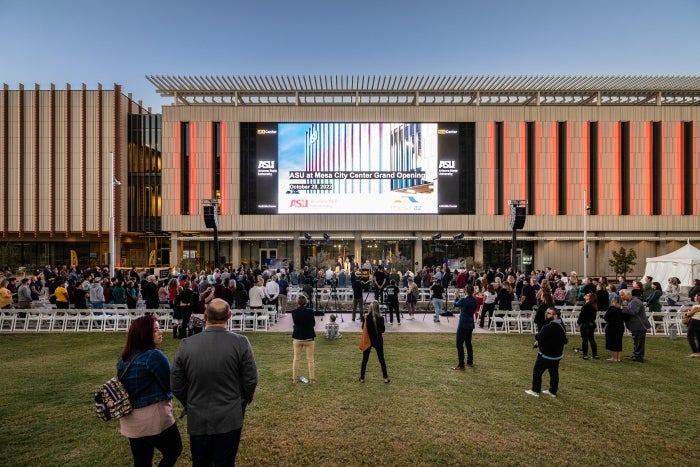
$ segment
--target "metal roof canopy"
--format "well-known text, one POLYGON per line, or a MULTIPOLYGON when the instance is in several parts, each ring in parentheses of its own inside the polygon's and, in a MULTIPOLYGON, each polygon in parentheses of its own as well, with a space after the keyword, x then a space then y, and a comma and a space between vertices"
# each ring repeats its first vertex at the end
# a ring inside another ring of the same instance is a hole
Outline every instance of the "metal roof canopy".
POLYGON ((174 97, 174 105, 247 105, 258 106, 281 105, 415 105, 592 105, 700 105, 700 76, 506 76, 468 76, 452 75, 448 76, 362 75, 349 76, 327 75, 188 76, 148 75, 146 79, 151 82, 162 97, 174 97))

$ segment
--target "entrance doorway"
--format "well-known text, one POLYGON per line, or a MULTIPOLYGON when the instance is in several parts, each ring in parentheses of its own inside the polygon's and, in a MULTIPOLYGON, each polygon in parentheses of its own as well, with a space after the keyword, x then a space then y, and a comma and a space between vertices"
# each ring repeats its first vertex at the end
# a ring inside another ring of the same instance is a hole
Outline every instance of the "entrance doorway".
POLYGON ((259 251, 259 256, 260 260, 259 264, 262 266, 268 264, 268 259, 273 259, 277 258, 277 250, 276 248, 266 249, 261 248, 259 251))

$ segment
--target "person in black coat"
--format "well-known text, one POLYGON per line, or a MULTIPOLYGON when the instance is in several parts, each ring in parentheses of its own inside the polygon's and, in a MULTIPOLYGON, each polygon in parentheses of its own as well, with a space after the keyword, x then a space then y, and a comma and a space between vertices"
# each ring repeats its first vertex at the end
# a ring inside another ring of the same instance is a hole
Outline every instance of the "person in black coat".
POLYGON ((363 356, 361 366, 361 370, 359 382, 364 383, 367 363, 373 347, 376 351, 382 371, 384 383, 389 383, 390 381, 384 356, 383 339, 382 335, 385 331, 385 326, 384 319, 381 315, 378 302, 375 301, 369 304, 369 311, 365 318, 363 326, 365 326, 371 343, 371 346, 363 351, 363 356))
POLYGON ((539 398, 542 382, 542 376, 545 371, 549 371, 550 377, 550 383, 549 388, 541 393, 552 397, 556 397, 558 391, 559 381, 559 365, 560 361, 563 357, 563 350, 568 341, 565 329, 560 317, 560 311, 553 306, 546 311, 546 316, 547 324, 536 334, 534 347, 539 349, 537 358, 533 369, 532 384, 531 389, 524 391, 529 395, 539 398))
POLYGON ((623 299, 619 296, 614 296, 611 304, 605 313, 603 318, 606 322, 605 331, 605 347, 611 354, 609 361, 617 362, 621 361, 623 335, 625 330, 624 317, 622 311, 623 299))
POLYGON ((300 362, 300 357, 303 349, 305 350, 309 374, 308 384, 315 384, 315 363, 314 359, 315 337, 315 318, 313 309, 307 307, 308 301, 304 295, 300 294, 297 299, 297 308, 291 312, 293 321, 293 331, 292 335, 293 343, 293 356, 292 377, 294 385, 297 382, 300 362))
POLYGON ((598 310, 597 303, 597 297, 595 293, 587 293, 584 297, 585 302, 580 311, 577 323, 580 328, 580 332, 582 339, 582 358, 587 361, 588 357, 588 348, 590 343, 592 355, 592 358, 597 360, 598 358, 597 346, 594 335, 596 327, 596 322, 598 310))

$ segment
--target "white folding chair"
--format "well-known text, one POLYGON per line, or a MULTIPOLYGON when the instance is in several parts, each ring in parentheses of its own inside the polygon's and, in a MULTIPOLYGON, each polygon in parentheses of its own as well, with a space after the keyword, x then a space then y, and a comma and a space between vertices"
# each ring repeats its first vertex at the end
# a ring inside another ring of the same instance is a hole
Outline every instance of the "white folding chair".
POLYGON ((652 336, 661 335, 667 335, 666 326, 664 322, 667 312, 647 312, 647 316, 651 325, 650 332, 652 336))
POLYGON ((41 320, 42 320, 42 309, 27 309, 26 312, 26 317, 24 321, 24 328, 21 330, 28 332, 34 331, 38 332, 41 320))
POLYGON ((14 329, 14 325, 16 317, 16 311, 11 309, 2 309, 0 312, 0 332, 12 332, 14 329))
MULTIPOLYGON (((104 331, 105 329, 107 317, 106 312, 109 310, 103 309, 89 311, 88 319, 88 332, 97 331, 104 331)), ((113 326, 115 325, 112 320, 111 325, 113 326)))
POLYGON ((239 332, 243 330, 243 326, 244 314, 243 310, 237 309, 232 310, 232 315, 228 322, 228 330, 231 331, 239 331, 239 332))
POLYGON ((269 329, 270 321, 270 316, 269 312, 265 311, 261 311, 255 315, 255 331, 263 330, 266 331, 269 329))
POLYGON ((242 331, 255 331, 256 321, 256 316, 254 312, 255 310, 246 309, 244 313, 243 318, 242 331))
POLYGON ((521 310, 518 315, 518 329, 519 333, 534 333, 534 315, 533 311, 529 310, 521 310))
POLYGON ((506 320, 507 310, 500 310, 496 309, 491 317, 490 316, 489 327, 496 333, 503 332, 504 333, 508 332, 508 329, 506 320))

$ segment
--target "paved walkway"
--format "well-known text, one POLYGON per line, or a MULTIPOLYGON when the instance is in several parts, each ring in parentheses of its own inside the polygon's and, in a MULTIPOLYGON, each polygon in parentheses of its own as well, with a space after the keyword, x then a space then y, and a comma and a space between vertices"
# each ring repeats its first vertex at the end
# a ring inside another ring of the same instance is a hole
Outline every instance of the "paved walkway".
MULTIPOLYGON (((458 315, 451 317, 441 317, 440 323, 433 323, 433 314, 415 313, 415 319, 408 319, 408 314, 404 312, 400 325, 395 321, 393 325, 389 323, 388 317, 385 318, 386 330, 387 334, 393 332, 455 333, 458 321, 458 315)), ((345 312, 341 314, 337 312, 327 312, 323 317, 318 316, 316 319, 316 328, 317 335, 321 336, 329 319, 329 315, 333 313, 337 316, 336 321, 339 325, 340 333, 361 332, 361 326, 358 318, 354 323, 351 318, 351 313, 345 312)), ((293 324, 291 314, 287 312, 277 323, 270 327, 269 332, 291 333, 293 324)), ((492 333, 485 329, 481 329, 477 327, 474 333, 492 333)))

